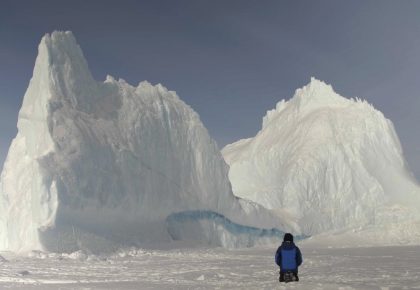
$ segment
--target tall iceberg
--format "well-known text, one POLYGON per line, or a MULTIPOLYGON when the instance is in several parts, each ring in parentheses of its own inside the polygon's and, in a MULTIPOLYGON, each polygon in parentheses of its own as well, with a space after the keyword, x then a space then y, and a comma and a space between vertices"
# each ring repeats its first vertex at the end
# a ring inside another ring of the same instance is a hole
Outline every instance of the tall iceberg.
POLYGON ((309 84, 296 91, 294 97, 287 101, 283 100, 263 118, 262 128, 255 137, 238 141, 225 147, 222 151, 225 159, 230 166, 229 176, 235 195, 255 202, 275 212, 284 219, 295 222, 304 235, 314 235, 328 231, 368 228, 383 229, 384 225, 392 224, 402 229, 406 223, 405 234, 412 241, 419 243, 420 189, 412 174, 408 171, 397 134, 391 121, 385 118, 383 114, 365 101, 358 99, 347 99, 335 93, 332 87, 312 77, 309 84), (417 221, 417 226, 413 227, 412 221, 417 221))
POLYGON ((18 134, 11 144, 0 180, 0 250, 22 251, 29 250, 70 251, 79 249, 100 250, 112 249, 115 244, 155 243, 169 241, 166 218, 173 213, 196 210, 216 212, 230 219, 247 223, 252 226, 273 226, 277 225, 268 211, 259 211, 259 206, 234 198, 228 178, 228 168, 216 145, 201 122, 198 115, 173 92, 159 84, 155 86, 143 81, 136 87, 108 76, 103 83, 94 80, 81 50, 71 32, 55 32, 42 38, 32 78, 24 97, 18 120, 18 134))

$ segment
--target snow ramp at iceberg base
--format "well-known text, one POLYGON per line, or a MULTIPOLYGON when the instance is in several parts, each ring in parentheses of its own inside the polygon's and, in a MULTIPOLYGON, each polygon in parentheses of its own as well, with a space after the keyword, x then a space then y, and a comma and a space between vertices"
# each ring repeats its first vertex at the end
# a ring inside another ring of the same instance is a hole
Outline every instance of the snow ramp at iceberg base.
MULTIPOLYGON (((282 240, 285 232, 276 228, 268 229, 260 228, 238 224, 230 220, 221 214, 211 211, 198 211, 187 211, 175 213, 168 216, 166 220, 166 224, 168 232, 173 240, 179 240, 194 241, 222 247, 230 249, 250 247, 261 245, 279 244, 282 240)), ((306 236, 296 236, 294 240, 301 240, 307 238, 306 236)))

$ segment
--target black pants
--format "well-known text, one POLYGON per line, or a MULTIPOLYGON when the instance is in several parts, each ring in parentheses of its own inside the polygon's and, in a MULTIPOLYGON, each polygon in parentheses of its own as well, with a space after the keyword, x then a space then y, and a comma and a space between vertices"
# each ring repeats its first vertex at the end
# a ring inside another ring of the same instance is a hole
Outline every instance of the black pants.
MULTIPOLYGON (((299 281, 298 272, 299 271, 290 271, 293 275, 295 279, 293 280, 295 281, 299 281)), ((281 271, 280 272, 279 282, 285 282, 284 276, 285 272, 281 271)))

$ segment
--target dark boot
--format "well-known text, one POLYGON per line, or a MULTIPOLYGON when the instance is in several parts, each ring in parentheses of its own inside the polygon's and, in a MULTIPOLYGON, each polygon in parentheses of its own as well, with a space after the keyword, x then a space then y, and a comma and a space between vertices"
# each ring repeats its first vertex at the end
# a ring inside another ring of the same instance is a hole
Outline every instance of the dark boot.
POLYGON ((279 282, 284 282, 284 273, 280 272, 279 273, 279 282))

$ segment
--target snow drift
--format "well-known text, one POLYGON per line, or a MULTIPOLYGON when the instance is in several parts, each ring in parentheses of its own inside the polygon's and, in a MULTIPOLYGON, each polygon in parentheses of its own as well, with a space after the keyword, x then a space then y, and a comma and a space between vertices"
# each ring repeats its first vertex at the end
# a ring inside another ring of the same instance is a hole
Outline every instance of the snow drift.
MULTIPOLYGON (((394 227, 384 226, 390 224, 408 223, 419 219, 420 190, 412 175, 407 169, 400 144, 392 123, 370 104, 360 99, 347 99, 334 92, 331 86, 313 78, 310 83, 296 92, 293 98, 288 101, 283 100, 263 118, 262 128, 255 137, 238 141, 225 147, 222 152, 226 161, 230 166, 229 176, 235 195, 255 202, 274 211, 283 218, 296 223, 303 234, 310 235, 341 229, 369 228, 370 233, 375 230, 379 231, 372 239, 384 237, 380 232, 394 227)), ((412 242, 420 243, 420 227, 407 227, 417 229, 409 234, 412 242)))
POLYGON ((108 76, 104 83, 96 82, 91 75, 84 57, 71 32, 55 32, 42 38, 32 78, 25 95, 18 119, 18 134, 12 143, 1 175, 0 194, 0 250, 20 251, 25 250, 74 251, 79 249, 96 250, 112 250, 119 244, 131 245, 171 241, 165 220, 172 213, 193 210, 207 210, 222 214, 231 219, 257 226, 273 227, 277 224, 270 213, 249 202, 241 201, 233 196, 228 178, 228 169, 216 145, 201 122, 198 115, 173 92, 159 84, 155 86, 143 81, 136 87, 108 76))

